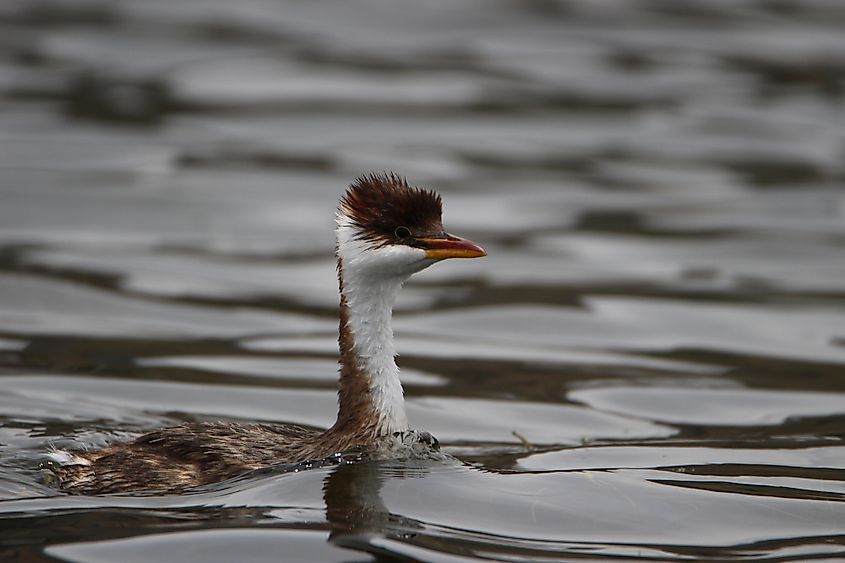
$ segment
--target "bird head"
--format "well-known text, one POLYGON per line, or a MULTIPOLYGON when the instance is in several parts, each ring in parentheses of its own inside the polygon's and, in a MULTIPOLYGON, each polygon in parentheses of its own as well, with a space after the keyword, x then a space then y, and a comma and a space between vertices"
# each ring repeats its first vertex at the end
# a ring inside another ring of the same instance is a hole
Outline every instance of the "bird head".
POLYGON ((477 244, 445 232, 441 222, 442 204, 440 196, 433 191, 409 186, 404 178, 391 174, 370 174, 359 178, 353 182, 342 199, 337 215, 337 253, 343 264, 344 271, 377 276, 405 278, 441 260, 449 258, 472 258, 485 256, 486 252, 477 244))

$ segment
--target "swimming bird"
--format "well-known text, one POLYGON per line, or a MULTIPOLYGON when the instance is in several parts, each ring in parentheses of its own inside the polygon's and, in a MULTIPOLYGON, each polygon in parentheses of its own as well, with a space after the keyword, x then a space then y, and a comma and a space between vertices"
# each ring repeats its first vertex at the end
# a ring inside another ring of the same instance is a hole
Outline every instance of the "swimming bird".
POLYGON ((275 465, 325 459, 337 453, 357 448, 390 454, 391 448, 402 448, 407 438, 435 445, 429 434, 412 432, 407 418, 393 338, 392 311, 399 289, 410 276, 443 259, 484 257, 487 253, 475 243, 446 233, 441 223, 442 205, 440 196, 433 191, 409 186, 406 180, 392 173, 364 175, 353 182, 342 198, 336 216, 336 255, 340 294, 339 323, 340 368, 337 419, 333 426, 323 432, 289 424, 198 422, 160 429, 127 442, 117 443, 96 451, 52 451, 52 468, 63 491, 79 494, 104 494, 139 491, 178 492, 231 478, 249 471, 275 465))

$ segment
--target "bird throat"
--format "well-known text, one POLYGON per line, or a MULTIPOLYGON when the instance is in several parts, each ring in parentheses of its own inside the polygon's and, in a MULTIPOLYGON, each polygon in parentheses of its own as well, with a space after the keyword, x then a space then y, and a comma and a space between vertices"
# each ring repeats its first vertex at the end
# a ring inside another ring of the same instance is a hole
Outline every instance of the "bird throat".
POLYGON ((409 429, 404 403, 404 396, 395 359, 392 324, 392 312, 397 294, 405 279, 392 277, 384 278, 358 274, 344 269, 343 259, 338 261, 338 269, 341 299, 339 336, 340 358, 340 378, 338 418, 332 430, 366 435, 370 437, 386 436, 409 429))

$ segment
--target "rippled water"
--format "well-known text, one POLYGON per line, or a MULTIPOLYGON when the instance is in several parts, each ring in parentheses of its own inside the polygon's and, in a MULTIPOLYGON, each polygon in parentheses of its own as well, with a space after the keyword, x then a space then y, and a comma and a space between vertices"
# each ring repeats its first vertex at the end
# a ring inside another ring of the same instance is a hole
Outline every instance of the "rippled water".
POLYGON ((11 0, 0 6, 0 550, 3 561, 358 561, 379 557, 442 561, 613 558, 782 560, 845 557, 845 7, 836 0, 714 0, 367 2, 11 0), (181 496, 73 497, 54 491, 39 466, 50 445, 95 447, 181 420, 268 420, 327 427, 335 415, 337 294, 333 258, 333 210, 347 183, 362 172, 392 169, 444 194, 446 227, 487 247, 488 259, 440 264, 409 282, 397 306, 396 329, 411 422, 439 437, 453 462, 337 464, 307 469, 273 468, 181 496))

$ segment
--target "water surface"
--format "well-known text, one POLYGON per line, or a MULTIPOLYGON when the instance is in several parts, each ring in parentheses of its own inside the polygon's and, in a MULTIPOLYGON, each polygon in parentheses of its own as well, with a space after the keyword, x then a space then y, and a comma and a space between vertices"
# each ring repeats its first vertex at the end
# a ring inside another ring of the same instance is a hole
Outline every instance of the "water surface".
POLYGON ((79 2, 20 0, 0 7, 0 498, 0 559, 12 561, 364 561, 373 559, 543 561, 607 558, 796 560, 845 558, 845 11, 835 0, 706 2, 671 0, 427 3, 110 1, 79 2), (54 490, 40 466, 49 447, 97 447, 184 420, 274 421, 328 427, 335 415, 337 298, 332 213, 347 183, 361 173, 387 169, 443 193, 446 228, 483 244, 487 259, 440 264, 414 277, 400 296, 395 325, 411 424, 436 434, 453 461, 339 463, 270 468, 181 496, 68 496, 54 490))

